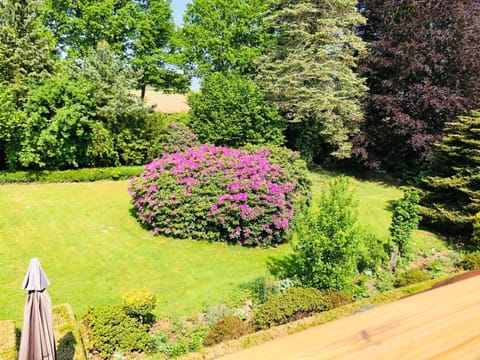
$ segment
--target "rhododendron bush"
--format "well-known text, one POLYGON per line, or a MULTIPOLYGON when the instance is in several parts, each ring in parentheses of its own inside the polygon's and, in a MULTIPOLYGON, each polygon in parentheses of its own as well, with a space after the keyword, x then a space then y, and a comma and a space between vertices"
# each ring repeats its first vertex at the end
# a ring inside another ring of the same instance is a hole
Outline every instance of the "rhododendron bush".
POLYGON ((156 234, 163 234, 180 238, 191 238, 218 241, 234 242, 244 245, 258 245, 267 246, 285 242, 293 222, 295 211, 303 207, 307 203, 310 189, 305 163, 294 153, 289 150, 277 147, 272 149, 252 147, 241 150, 209 145, 202 145, 197 147, 186 148, 183 152, 166 153, 159 159, 155 159, 148 165, 140 176, 131 180, 130 192, 136 215, 142 224, 156 234))

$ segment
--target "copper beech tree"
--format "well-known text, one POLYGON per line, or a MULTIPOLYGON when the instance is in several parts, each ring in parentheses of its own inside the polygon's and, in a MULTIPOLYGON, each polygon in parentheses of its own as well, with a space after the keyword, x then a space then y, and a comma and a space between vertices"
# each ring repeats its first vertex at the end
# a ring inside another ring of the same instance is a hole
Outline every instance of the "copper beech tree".
POLYGON ((466 114, 469 110, 480 107, 480 21, 480 5, 478 1, 399 0, 365 0, 359 2, 359 10, 368 18, 367 25, 360 29, 360 34, 369 44, 369 55, 360 64, 359 69, 362 76, 366 77, 370 91, 364 102, 365 118, 361 133, 356 136, 354 146, 356 154, 370 167, 384 167, 403 175, 415 175, 417 171, 433 154, 433 144, 441 138, 446 123, 455 120, 457 116, 466 114))

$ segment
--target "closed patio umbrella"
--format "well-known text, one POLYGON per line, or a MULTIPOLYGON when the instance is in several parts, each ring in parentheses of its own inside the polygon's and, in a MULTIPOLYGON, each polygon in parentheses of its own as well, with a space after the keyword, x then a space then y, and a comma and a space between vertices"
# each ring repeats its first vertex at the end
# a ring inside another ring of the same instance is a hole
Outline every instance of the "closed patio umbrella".
POLYGON ((50 298, 45 288, 51 284, 46 276, 41 266, 38 258, 31 258, 23 283, 22 288, 28 290, 28 294, 25 305, 24 312, 24 320, 22 330, 18 360, 56 360, 55 343, 53 329, 52 308, 50 298))

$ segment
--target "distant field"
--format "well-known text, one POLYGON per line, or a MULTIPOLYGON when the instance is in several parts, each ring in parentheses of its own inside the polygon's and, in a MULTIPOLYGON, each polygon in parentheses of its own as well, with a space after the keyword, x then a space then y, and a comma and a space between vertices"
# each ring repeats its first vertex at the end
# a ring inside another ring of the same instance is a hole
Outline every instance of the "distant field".
MULTIPOLYGON (((266 261, 271 257, 282 256, 290 251, 290 246, 286 245, 273 249, 249 249, 217 243, 181 240, 153 236, 141 227, 130 213, 128 181, 100 181, 95 183, 6 185, 0 187, 0 319, 14 319, 19 327, 26 293, 20 288, 30 257, 39 257, 53 285, 48 289, 54 304, 71 303, 77 316, 82 316, 88 307, 103 303, 119 303, 126 292, 134 288, 145 287, 151 289, 159 296, 157 315, 192 315, 202 310, 206 304, 217 304, 239 284, 267 274, 266 261)), ((359 202, 359 213, 361 223, 383 240, 387 240, 391 214, 389 208, 391 201, 401 197, 401 191, 393 186, 353 180, 359 202)), ((419 246, 431 246, 441 251, 444 246, 435 235, 424 231, 415 231, 414 240, 419 246)), ((311 174, 314 185, 314 193, 318 194, 327 179, 332 177, 330 173, 317 172, 311 174)))
MULTIPOLYGON (((152 90, 147 90, 145 98, 147 105, 154 105, 156 111, 166 113, 177 113, 186 112, 190 109, 186 102, 186 95, 180 94, 166 94, 152 90)), ((138 91, 133 92, 140 97, 140 92, 138 91)))

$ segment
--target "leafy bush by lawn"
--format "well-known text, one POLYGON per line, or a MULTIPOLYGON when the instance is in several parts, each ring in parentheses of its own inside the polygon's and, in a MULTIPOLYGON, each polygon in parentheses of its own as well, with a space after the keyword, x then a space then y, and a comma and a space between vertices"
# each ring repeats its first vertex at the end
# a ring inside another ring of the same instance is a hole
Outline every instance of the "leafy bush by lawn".
POLYGON ((233 74, 225 74, 217 72, 208 75, 203 79, 201 91, 189 94, 188 101, 191 108, 191 124, 194 132, 198 134, 201 141, 229 147, 240 147, 249 143, 256 144, 275 144, 280 145, 284 143, 283 133, 286 127, 286 121, 279 114, 275 107, 268 103, 258 86, 252 80, 233 74))
POLYGON ((135 212, 140 222, 154 233, 169 235, 180 238, 195 238, 214 241, 224 241, 246 245, 259 245, 266 246, 285 242, 293 220, 294 212, 307 202, 305 194, 309 183, 306 179, 307 173, 304 163, 296 159, 296 153, 288 152, 289 159, 282 160, 290 166, 285 168, 269 160, 269 156, 272 152, 267 147, 260 150, 238 150, 210 145, 202 145, 171 154, 166 153, 159 159, 154 159, 138 178, 132 179, 129 190, 135 212), (304 168, 305 177, 297 180, 294 176, 302 172, 304 168), (297 170, 291 170, 298 166, 297 170))
POLYGON ((253 327, 257 330, 265 329, 305 317, 317 312, 325 311, 331 308, 331 304, 322 292, 316 289, 308 288, 289 288, 285 293, 272 296, 254 312, 252 323, 253 327))
POLYGON ((123 307, 125 311, 129 316, 137 318, 143 323, 147 323, 152 321, 153 317, 152 313, 155 307, 156 307, 157 297, 153 292, 147 289, 130 290, 123 298, 123 307))
POLYGON ((347 178, 341 177, 332 180, 327 188, 323 189, 316 209, 311 209, 305 217, 299 218, 295 226, 295 240, 292 244, 294 253, 286 256, 283 260, 270 262, 270 272, 280 278, 293 278, 299 286, 311 287, 319 289, 352 290, 354 283, 354 278, 367 267, 373 267, 369 270, 375 271, 385 257, 385 253, 379 241, 373 236, 366 234, 364 230, 358 226, 357 204, 347 178))
POLYGON ((469 253, 465 255, 463 259, 459 264, 464 270, 472 270, 479 269, 480 267, 480 252, 478 251, 474 251, 476 252, 469 253))
POLYGON ((142 352, 150 352, 155 349, 154 339, 147 333, 148 328, 139 322, 139 320, 128 316, 120 305, 101 305, 94 308, 90 309, 84 320, 88 331, 88 338, 87 349, 97 354, 104 359, 109 359, 117 351, 126 353, 135 351, 142 352))
POLYGON ((403 256, 407 255, 409 251, 409 247, 412 237, 412 231, 418 227, 420 219, 420 209, 418 204, 420 199, 419 193, 412 189, 405 189, 402 199, 399 200, 394 203, 394 208, 392 216, 392 221, 390 227, 390 238, 397 248, 400 254, 403 256))
POLYGON ((431 279, 431 276, 425 272, 419 269, 414 268, 406 271, 397 275, 395 282, 395 286, 398 287, 402 287, 413 284, 419 283, 431 279))
POLYGON ((227 315, 221 319, 211 327, 209 331, 203 340, 203 344, 206 346, 211 346, 219 343, 225 341, 229 340, 236 339, 253 331, 248 324, 239 318, 231 315, 227 315))

